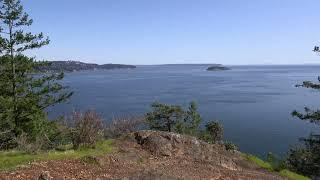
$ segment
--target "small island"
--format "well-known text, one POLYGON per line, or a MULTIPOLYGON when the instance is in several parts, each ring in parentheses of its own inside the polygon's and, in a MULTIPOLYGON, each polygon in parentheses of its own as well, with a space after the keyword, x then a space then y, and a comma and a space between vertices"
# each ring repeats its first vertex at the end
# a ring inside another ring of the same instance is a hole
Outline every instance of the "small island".
POLYGON ((222 66, 223 65, 214 65, 209 67, 208 66, 207 71, 218 71, 231 70, 231 68, 222 66))
POLYGON ((38 71, 43 72, 58 72, 62 71, 67 72, 71 72, 87 70, 103 70, 122 69, 132 69, 137 67, 133 65, 115 64, 105 64, 101 65, 90 63, 86 63, 78 61, 49 61, 47 64, 38 68, 38 71))

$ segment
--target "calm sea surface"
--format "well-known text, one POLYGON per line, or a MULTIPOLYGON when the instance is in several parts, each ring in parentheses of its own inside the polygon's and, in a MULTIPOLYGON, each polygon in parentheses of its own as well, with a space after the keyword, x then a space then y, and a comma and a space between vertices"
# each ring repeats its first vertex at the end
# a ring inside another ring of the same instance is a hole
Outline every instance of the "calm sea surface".
POLYGON ((62 104, 50 109, 49 113, 51 117, 68 114, 74 109, 79 110, 94 109, 103 115, 106 121, 118 116, 141 115, 149 111, 151 102, 157 101, 187 106, 190 101, 194 100, 198 103, 200 111, 205 121, 218 120, 223 124, 225 133, 224 138, 233 142, 239 146, 241 151, 263 156, 270 152, 283 155, 291 146, 298 144, 298 138, 306 136, 311 132, 318 132, 317 126, 292 118, 290 114, 294 109, 301 110, 304 106, 313 107, 320 107, 320 92, 315 90, 293 87, 304 80, 316 81, 320 71, 320 66, 233 66, 231 71, 209 72, 205 70, 207 65, 162 65, 160 66, 140 66, 132 70, 118 70, 78 72, 67 74, 64 83, 69 86, 75 93, 70 102, 66 104, 62 104))

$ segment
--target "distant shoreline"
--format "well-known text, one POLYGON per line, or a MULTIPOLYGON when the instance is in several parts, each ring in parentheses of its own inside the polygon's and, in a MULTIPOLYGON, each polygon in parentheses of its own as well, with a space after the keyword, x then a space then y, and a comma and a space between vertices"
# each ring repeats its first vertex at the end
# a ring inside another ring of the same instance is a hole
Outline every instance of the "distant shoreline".
POLYGON ((76 72, 80 71, 97 70, 105 70, 124 69, 133 69, 137 67, 133 65, 117 64, 104 64, 100 65, 92 63, 86 63, 78 61, 49 61, 47 65, 41 66, 36 69, 40 72, 59 72, 63 71, 64 72, 76 72))

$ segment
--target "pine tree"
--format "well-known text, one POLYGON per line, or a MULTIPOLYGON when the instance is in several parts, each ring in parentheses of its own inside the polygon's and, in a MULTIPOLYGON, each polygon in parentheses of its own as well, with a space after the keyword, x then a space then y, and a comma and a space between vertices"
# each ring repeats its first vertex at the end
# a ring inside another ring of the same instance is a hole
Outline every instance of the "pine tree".
POLYGON ((177 132, 182 134, 186 134, 194 136, 197 136, 199 132, 199 127, 202 121, 201 115, 199 114, 198 109, 197 103, 194 101, 192 101, 189 106, 187 111, 184 113, 184 117, 183 121, 179 121, 176 125, 177 132))
MULTIPOLYGON (((310 134, 310 136, 306 138, 300 138, 303 142, 303 147, 294 148, 289 151, 287 161, 289 166, 292 170, 305 175, 312 177, 316 177, 320 176, 320 134, 310 134)), ((315 124, 320 125, 320 109, 315 110, 311 110, 310 108, 305 107, 304 112, 302 113, 295 110, 292 113, 293 116, 305 121, 308 121, 315 124)), ((318 82, 305 81, 301 84, 296 87, 302 87, 314 89, 320 89, 320 77, 318 77, 318 82)), ((314 49, 315 52, 320 53, 319 47, 316 46, 314 49)))
POLYGON ((155 130, 174 132, 177 124, 178 123, 182 121, 184 117, 184 113, 183 109, 179 106, 173 105, 163 104, 156 102, 151 105, 153 109, 153 111, 148 113, 147 112, 146 119, 151 129, 157 129, 155 130))
POLYGON ((67 100, 73 94, 67 90, 68 89, 57 82, 63 79, 64 73, 52 74, 39 74, 36 70, 41 66, 45 66, 46 62, 38 62, 33 58, 24 55, 26 51, 39 48, 49 44, 49 39, 42 34, 33 34, 29 32, 25 32, 25 28, 32 25, 33 21, 24 10, 19 0, 0 0, 0 89, 0 148, 5 148, 9 147, 14 139, 22 133, 26 133, 33 138, 40 135, 45 135, 45 126, 50 123, 47 120, 45 110, 49 107, 67 100))
POLYGON ((194 101, 193 100, 190 104, 190 105, 187 112, 187 124, 189 124, 188 130, 190 131, 189 134, 194 135, 196 134, 199 128, 200 124, 202 120, 202 119, 198 111, 198 107, 196 102, 194 101))

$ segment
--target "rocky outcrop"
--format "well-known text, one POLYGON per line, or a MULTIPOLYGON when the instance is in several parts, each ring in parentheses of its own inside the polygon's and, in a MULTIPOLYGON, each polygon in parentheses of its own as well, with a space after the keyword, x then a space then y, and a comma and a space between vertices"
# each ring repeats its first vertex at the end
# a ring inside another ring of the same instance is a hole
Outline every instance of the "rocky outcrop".
POLYGON ((249 162, 237 152, 230 152, 226 150, 223 145, 215 144, 209 144, 196 138, 167 132, 149 131, 139 131, 120 138, 114 141, 115 152, 98 156, 87 156, 80 159, 76 159, 54 160, 46 162, 37 162, 23 168, 18 169, 13 172, 0 172, 0 180, 5 179, 15 179, 19 180, 30 179, 39 179, 43 180, 56 179, 87 179, 100 180, 104 179, 143 180, 176 180, 181 179, 185 180, 204 179, 231 180, 235 179, 248 180, 254 180, 258 179, 267 180, 281 180, 286 178, 282 177, 275 173, 264 170, 249 162))
POLYGON ((212 165, 222 166, 223 167, 232 170, 237 170, 241 169, 236 165, 236 158, 232 158, 235 156, 234 153, 226 151, 223 145, 217 144, 209 144, 194 137, 177 134, 173 133, 157 131, 140 131, 133 134, 137 141, 143 148, 151 153, 156 156, 164 156, 185 157, 189 157, 197 161, 201 161, 206 162, 212 165))

